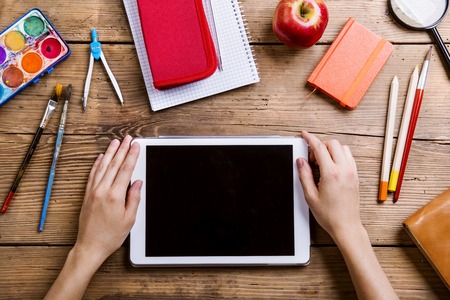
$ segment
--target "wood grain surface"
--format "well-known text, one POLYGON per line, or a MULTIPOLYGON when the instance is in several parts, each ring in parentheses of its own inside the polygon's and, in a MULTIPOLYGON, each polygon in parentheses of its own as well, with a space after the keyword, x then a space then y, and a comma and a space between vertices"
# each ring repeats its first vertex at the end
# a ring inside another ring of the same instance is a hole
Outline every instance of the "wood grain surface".
MULTIPOLYGON (((361 216, 381 264, 401 299, 448 299, 450 294, 432 268, 404 231, 401 222, 420 207, 450 186, 450 80, 436 47, 433 54, 424 97, 399 202, 393 205, 391 194, 385 203, 378 203, 377 199, 390 81, 397 74, 400 84, 394 136, 397 137, 409 78, 415 66, 420 66, 433 40, 427 32, 406 30, 392 20, 385 0, 327 0, 330 18, 327 29, 318 44, 306 50, 291 50, 281 44, 271 30, 271 21, 277 0, 242 0, 262 82, 158 112, 151 111, 123 3, 119 0, 53 1, 21 1, 3 0, 0 4, 0 28, 5 28, 31 8, 40 7, 72 48, 72 55, 36 84, 28 87, 0 109, 0 199, 6 196, 41 119, 51 92, 56 83, 73 84, 73 92, 44 233, 37 231, 62 106, 58 107, 43 135, 32 160, 8 212, 0 216, 0 299, 38 299, 43 297, 64 263, 65 258, 76 238, 79 212, 89 171, 97 155, 104 151, 113 138, 122 138, 127 134, 138 137, 165 135, 295 135, 306 129, 324 139, 337 139, 350 147, 358 165, 361 196, 361 216), (307 97, 312 90, 305 81, 349 16, 353 17, 365 26, 394 44, 395 51, 355 111, 345 110, 319 92, 307 97), (91 28, 96 28, 107 60, 119 83, 125 100, 125 107, 120 106, 111 83, 101 63, 97 62, 94 67, 87 113, 82 112, 81 101, 87 69, 91 28)), ((128 243, 108 259, 93 279, 85 295, 87 299, 354 299, 356 295, 342 257, 331 239, 311 218, 312 248, 311 264, 307 267, 271 268, 133 268, 128 261, 128 243)), ((446 17, 438 27, 447 47, 450 42, 450 18, 446 17)))

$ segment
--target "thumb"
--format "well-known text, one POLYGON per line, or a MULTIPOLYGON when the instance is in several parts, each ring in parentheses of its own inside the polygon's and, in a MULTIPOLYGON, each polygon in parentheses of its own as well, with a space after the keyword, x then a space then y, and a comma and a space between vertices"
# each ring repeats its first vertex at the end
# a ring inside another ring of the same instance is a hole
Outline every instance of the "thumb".
POLYGON ((318 198, 318 190, 316 185, 314 181, 312 169, 305 159, 299 157, 296 161, 297 166, 298 170, 298 175, 299 179, 304 191, 306 201, 310 206, 313 201, 318 198))
POLYGON ((127 193, 126 210, 128 215, 132 218, 134 222, 141 197, 141 191, 143 183, 141 180, 138 180, 134 182, 130 188, 127 193))

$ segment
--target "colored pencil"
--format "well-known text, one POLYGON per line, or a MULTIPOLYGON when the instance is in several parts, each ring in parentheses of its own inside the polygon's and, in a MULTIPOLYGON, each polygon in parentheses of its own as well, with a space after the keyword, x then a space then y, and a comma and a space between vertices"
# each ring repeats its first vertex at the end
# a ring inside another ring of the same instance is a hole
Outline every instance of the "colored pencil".
POLYGON ((56 166, 59 155, 63 137, 66 118, 68 109, 68 104, 71 96, 72 86, 73 85, 69 85, 65 90, 63 98, 64 98, 64 104, 61 115, 60 123, 56 140, 52 163, 48 179, 44 200, 39 227, 37 231, 42 232, 43 230, 45 221, 52 188, 55 174, 56 172, 56 166))
POLYGON ((393 136, 395 122, 396 110, 398 95, 399 84, 397 75, 392 80, 391 84, 389 100, 387 119, 386 121, 385 136, 383 151, 383 156, 381 174, 380 184, 379 189, 379 200, 384 202, 387 198, 388 190, 389 172, 392 152, 393 136))
POLYGON ((402 157, 405 147, 407 131, 411 116, 415 93, 417 86, 419 76, 418 71, 418 66, 416 66, 412 74, 409 82, 409 86, 405 103, 403 111, 403 115, 400 128, 395 152, 389 182, 388 190, 391 192, 395 192, 397 185, 400 167, 401 165, 402 157))
POLYGON ((57 102, 61 94, 62 90, 62 84, 57 84, 47 105, 46 110, 43 117, 39 127, 36 132, 31 144, 25 156, 21 166, 19 170, 11 187, 7 197, 1 209, 2 214, 6 212, 15 194, 19 184, 31 160, 44 129, 57 105, 57 102))
POLYGON ((403 179, 406 168, 408 158, 417 122, 418 118, 423 97, 424 91, 429 65, 431 59, 432 47, 430 47, 423 65, 415 95, 414 103, 413 105, 411 117, 408 129, 408 133, 406 138, 406 142, 401 164, 397 186, 394 196, 394 202, 398 201, 401 189, 403 179))

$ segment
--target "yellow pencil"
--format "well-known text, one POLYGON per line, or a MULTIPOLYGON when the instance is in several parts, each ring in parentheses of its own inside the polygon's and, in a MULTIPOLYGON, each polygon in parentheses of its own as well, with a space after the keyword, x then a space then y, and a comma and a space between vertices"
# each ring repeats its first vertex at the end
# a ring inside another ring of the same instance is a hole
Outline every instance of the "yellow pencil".
POLYGON ((411 76, 408 90, 403 112, 403 115, 400 127, 398 138, 391 171, 388 188, 389 192, 395 192, 397 186, 400 168, 404 150, 406 142, 406 138, 407 134, 413 106, 415 94, 418 82, 419 76, 418 66, 416 66, 411 76))
POLYGON ((388 112, 386 124, 384 145, 380 184, 379 191, 379 200, 384 202, 387 198, 388 186, 390 165, 391 159, 394 127, 398 94, 398 89, 399 83, 396 75, 392 81, 390 91, 388 112))

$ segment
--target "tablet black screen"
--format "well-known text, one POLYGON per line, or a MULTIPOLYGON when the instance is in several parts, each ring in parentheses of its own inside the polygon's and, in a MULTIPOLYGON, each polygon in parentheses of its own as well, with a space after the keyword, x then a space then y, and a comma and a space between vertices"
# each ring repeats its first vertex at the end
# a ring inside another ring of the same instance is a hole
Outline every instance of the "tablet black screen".
POLYGON ((146 256, 259 256, 294 255, 293 177, 292 145, 224 146, 157 146, 146 146, 146 178, 147 182, 146 195, 146 256))

